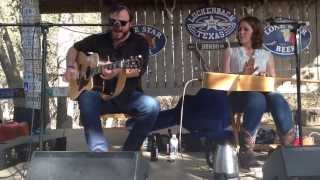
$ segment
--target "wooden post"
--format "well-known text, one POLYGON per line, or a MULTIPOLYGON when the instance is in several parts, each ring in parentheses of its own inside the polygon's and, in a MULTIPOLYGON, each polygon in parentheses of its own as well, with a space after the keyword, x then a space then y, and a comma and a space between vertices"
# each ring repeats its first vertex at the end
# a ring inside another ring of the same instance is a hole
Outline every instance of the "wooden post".
POLYGON ((57 118, 56 129, 60 129, 61 128, 63 129, 68 128, 72 128, 72 118, 68 116, 67 115, 67 97, 57 97, 57 118))

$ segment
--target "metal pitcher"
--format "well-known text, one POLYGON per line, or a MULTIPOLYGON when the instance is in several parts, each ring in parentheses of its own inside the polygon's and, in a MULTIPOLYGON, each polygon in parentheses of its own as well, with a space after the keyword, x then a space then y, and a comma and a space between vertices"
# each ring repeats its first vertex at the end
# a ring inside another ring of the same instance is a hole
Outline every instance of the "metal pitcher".
POLYGON ((214 159, 214 180, 240 180, 239 175, 238 159, 236 151, 234 147, 227 142, 225 142, 217 145, 216 151, 214 159))

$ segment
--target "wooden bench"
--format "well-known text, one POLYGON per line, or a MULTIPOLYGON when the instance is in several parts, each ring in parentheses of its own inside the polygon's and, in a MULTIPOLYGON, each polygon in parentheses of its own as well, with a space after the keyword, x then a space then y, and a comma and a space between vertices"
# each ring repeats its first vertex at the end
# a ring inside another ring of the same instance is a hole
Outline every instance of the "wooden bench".
POLYGON ((130 118, 131 117, 127 114, 119 113, 115 114, 105 114, 101 116, 100 115, 100 119, 104 122, 102 123, 105 123, 105 127, 108 128, 116 128, 125 127, 125 123, 128 118, 130 118), (107 124, 110 122, 111 122, 111 124, 107 124))

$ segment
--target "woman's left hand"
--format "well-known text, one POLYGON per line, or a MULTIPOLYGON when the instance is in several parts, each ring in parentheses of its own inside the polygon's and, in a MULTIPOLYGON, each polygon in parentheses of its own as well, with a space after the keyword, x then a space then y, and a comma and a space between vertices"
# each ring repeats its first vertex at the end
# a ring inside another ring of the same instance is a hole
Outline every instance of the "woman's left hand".
POLYGON ((261 76, 267 76, 267 73, 265 72, 260 72, 256 75, 261 76))

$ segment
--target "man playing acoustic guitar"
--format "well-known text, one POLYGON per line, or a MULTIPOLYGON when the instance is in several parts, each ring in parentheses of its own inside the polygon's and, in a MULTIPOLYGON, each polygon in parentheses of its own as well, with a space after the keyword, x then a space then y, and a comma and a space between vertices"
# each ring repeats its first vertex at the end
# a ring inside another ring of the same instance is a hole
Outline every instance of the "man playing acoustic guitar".
POLYGON ((126 113, 131 115, 132 128, 123 146, 123 150, 128 151, 138 151, 144 140, 149 132, 152 128, 160 110, 159 102, 153 98, 144 94, 141 85, 141 77, 146 69, 148 61, 148 45, 145 39, 131 30, 132 22, 132 15, 127 7, 122 5, 116 5, 110 8, 110 23, 112 27, 111 31, 90 36, 74 44, 69 50, 67 54, 67 67, 64 76, 65 80, 70 83, 75 81, 76 86, 80 92, 76 99, 78 100, 81 120, 84 127, 85 135, 88 147, 92 151, 108 151, 108 146, 107 141, 103 134, 100 118, 100 115, 108 113, 126 113), (90 52, 98 54, 100 60, 104 60, 106 66, 101 66, 96 64, 99 73, 91 78, 87 78, 92 74, 93 68, 89 65, 85 68, 85 63, 79 64, 79 58, 81 53, 89 54, 90 52), (141 66, 123 66, 126 62, 116 63, 128 58, 130 63, 130 59, 136 59, 137 56, 141 66), (86 86, 92 82, 94 87, 82 91, 81 88, 86 86), (118 88, 120 83, 125 83, 123 88, 118 88), (104 96, 113 97, 109 100, 105 100, 104 96), (119 79, 126 79, 123 81, 119 81, 119 79), (82 73, 82 69, 85 69, 82 73))

